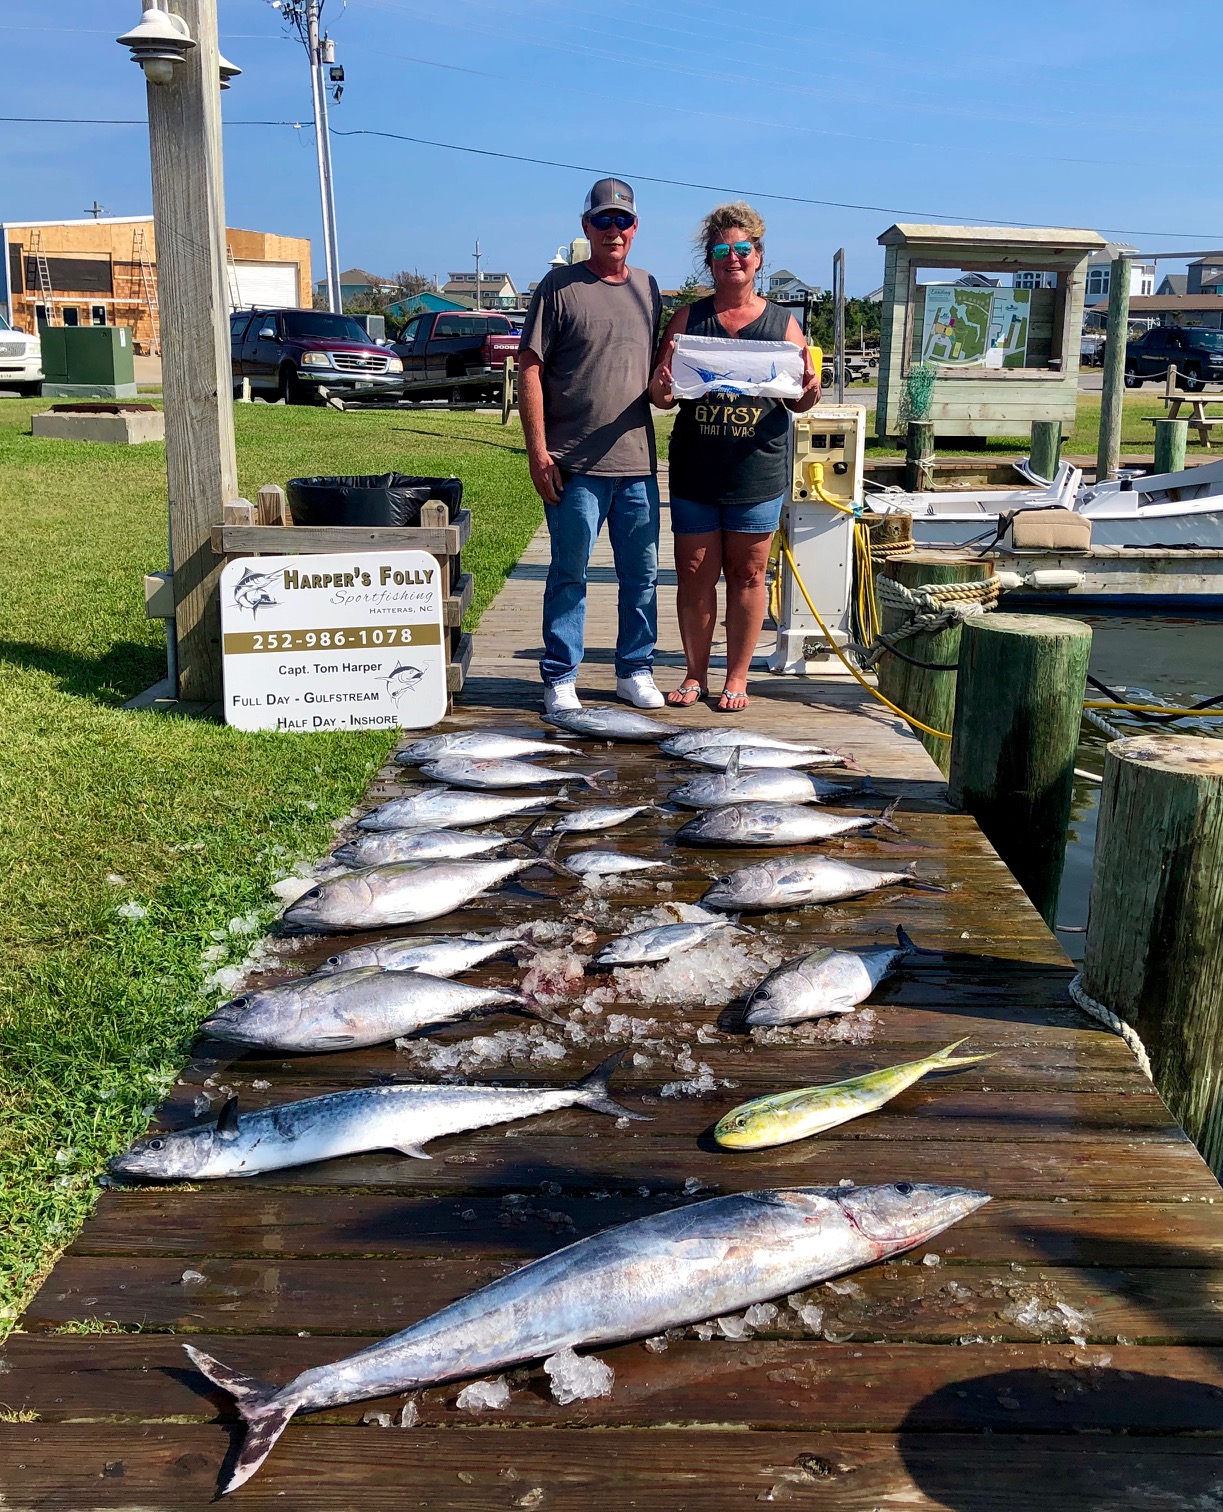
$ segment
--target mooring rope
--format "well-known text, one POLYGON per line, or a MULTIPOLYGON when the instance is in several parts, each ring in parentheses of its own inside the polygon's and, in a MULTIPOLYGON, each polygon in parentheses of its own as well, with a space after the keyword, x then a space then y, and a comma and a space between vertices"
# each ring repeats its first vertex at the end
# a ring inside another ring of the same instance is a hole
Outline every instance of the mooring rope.
MULTIPOLYGON (((892 609, 907 615, 906 622, 886 635, 880 634, 862 654, 863 665, 872 668, 883 654, 894 651, 900 642, 918 634, 935 633, 959 623, 969 617, 996 609, 1001 587, 993 577, 966 583, 926 583, 911 589, 889 577, 881 576, 875 579, 875 589, 880 608, 892 609)), ((951 670, 930 664, 929 670, 951 670)))
POLYGON ((1099 730, 1111 740, 1123 738, 1126 733, 1094 710, 1084 707, 1082 711, 1082 718, 1099 730))
POLYGON ((1068 986, 1069 995, 1081 1010, 1101 1023, 1124 1040, 1137 1060, 1140 1068, 1149 1081, 1154 1081, 1151 1065, 1145 1048, 1135 1029, 1111 1010, 1086 993, 1082 985, 1082 973, 1075 975, 1068 986))

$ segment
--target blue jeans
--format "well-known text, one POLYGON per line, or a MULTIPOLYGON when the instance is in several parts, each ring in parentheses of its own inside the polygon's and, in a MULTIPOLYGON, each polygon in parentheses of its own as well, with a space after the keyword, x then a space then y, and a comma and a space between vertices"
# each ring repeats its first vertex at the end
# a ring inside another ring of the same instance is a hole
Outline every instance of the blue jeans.
POLYGON ((601 528, 607 521, 618 583, 618 626, 615 667, 619 678, 651 669, 657 633, 656 589, 660 516, 657 480, 654 476, 624 478, 573 474, 568 477, 557 505, 544 505, 551 542, 551 559, 543 602, 544 655, 539 665, 545 685, 575 681, 583 653, 588 563, 601 528))

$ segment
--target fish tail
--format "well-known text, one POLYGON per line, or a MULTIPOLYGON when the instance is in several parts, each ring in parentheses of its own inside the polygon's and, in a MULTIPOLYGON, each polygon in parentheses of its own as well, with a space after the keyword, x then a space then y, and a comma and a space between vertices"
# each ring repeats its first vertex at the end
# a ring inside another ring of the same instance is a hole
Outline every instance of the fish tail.
POLYGON ((562 805, 570 807, 577 807, 578 805, 569 796, 569 790, 566 785, 558 790, 551 800, 551 806, 555 807, 562 805))
POLYGON ((599 790, 602 786, 615 780, 618 774, 615 767, 601 769, 589 774, 581 774, 581 779, 586 786, 592 789, 599 790))
MULTIPOLYGON (((540 825, 545 823, 546 816, 539 816, 526 826, 509 844, 509 848, 518 847, 525 847, 529 854, 533 846, 538 849, 539 841, 536 836, 540 825)), ((541 834, 547 834, 548 830, 544 830, 541 834)))
POLYGON ((988 1059, 993 1058, 994 1052, 984 1053, 958 1057, 951 1054, 968 1040, 967 1036, 929 1057, 929 1063, 932 1069, 937 1069, 949 1066, 962 1066, 976 1063, 988 1059))
POLYGON ((214 1384, 232 1396, 247 1429, 237 1462, 221 1494, 228 1494, 242 1485, 256 1473, 295 1413, 303 1395, 289 1387, 283 1388, 232 1369, 192 1346, 184 1345, 187 1354, 200 1371, 214 1384))
POLYGON ((904 879, 907 885, 918 891, 930 892, 940 894, 947 894, 951 890, 944 886, 919 879, 916 875, 916 862, 911 862, 904 872, 904 879))
POLYGON ((941 956, 943 952, 924 947, 918 946, 903 927, 898 925, 896 933, 899 946, 908 954, 931 956, 941 956))
POLYGON ((893 816, 899 806, 900 798, 893 799, 876 819, 876 824, 898 834, 902 833, 900 827, 893 822, 893 816))
POLYGON ((561 1027, 567 1027, 567 1020, 560 1016, 549 1007, 523 996, 516 996, 513 1000, 519 1011, 527 1015, 561 1027))
POLYGON ((573 875, 568 867, 559 861, 558 853, 562 835, 554 832, 545 842, 536 845, 536 856, 537 862, 558 876, 569 877, 573 875))
POLYGON ((611 1055, 590 1073, 576 1084, 577 1102, 581 1106, 617 1117, 625 1117, 638 1121, 650 1121, 648 1116, 635 1113, 620 1104, 611 1096, 609 1084, 611 1075, 617 1069, 628 1052, 626 1048, 622 1048, 611 1055))

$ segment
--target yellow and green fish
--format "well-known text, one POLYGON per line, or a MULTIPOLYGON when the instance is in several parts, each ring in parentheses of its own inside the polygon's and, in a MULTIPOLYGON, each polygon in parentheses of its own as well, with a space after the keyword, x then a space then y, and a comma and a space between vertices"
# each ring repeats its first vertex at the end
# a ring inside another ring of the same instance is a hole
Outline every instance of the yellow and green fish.
POLYGON ((973 1064, 991 1058, 990 1054, 955 1057, 951 1053, 967 1041, 963 1039, 926 1058, 881 1069, 834 1084, 803 1088, 756 1098, 731 1110, 715 1126, 714 1137, 721 1146, 733 1149, 761 1149, 804 1139, 874 1111, 931 1072, 973 1064))

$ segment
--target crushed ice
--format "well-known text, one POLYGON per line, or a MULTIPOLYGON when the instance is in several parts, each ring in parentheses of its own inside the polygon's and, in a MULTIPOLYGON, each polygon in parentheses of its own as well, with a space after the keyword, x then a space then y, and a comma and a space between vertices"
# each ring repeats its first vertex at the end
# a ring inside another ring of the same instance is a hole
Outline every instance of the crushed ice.
POLYGON ((511 1396, 510 1389, 505 1377, 501 1376, 491 1380, 473 1382, 461 1390, 456 1400, 456 1405, 460 1410, 473 1413, 504 1408, 509 1405, 511 1396))
POLYGON ((550 1379, 552 1396, 562 1405, 575 1401, 610 1396, 614 1380, 614 1370, 605 1362, 593 1356, 579 1356, 568 1346, 545 1360, 543 1367, 550 1379))
POLYGON ((750 1032, 751 1039, 758 1045, 814 1045, 834 1043, 855 1045, 869 1043, 879 1019, 874 1009, 867 1007, 842 1015, 825 1017, 812 1021, 776 1027, 753 1027, 750 1032))

